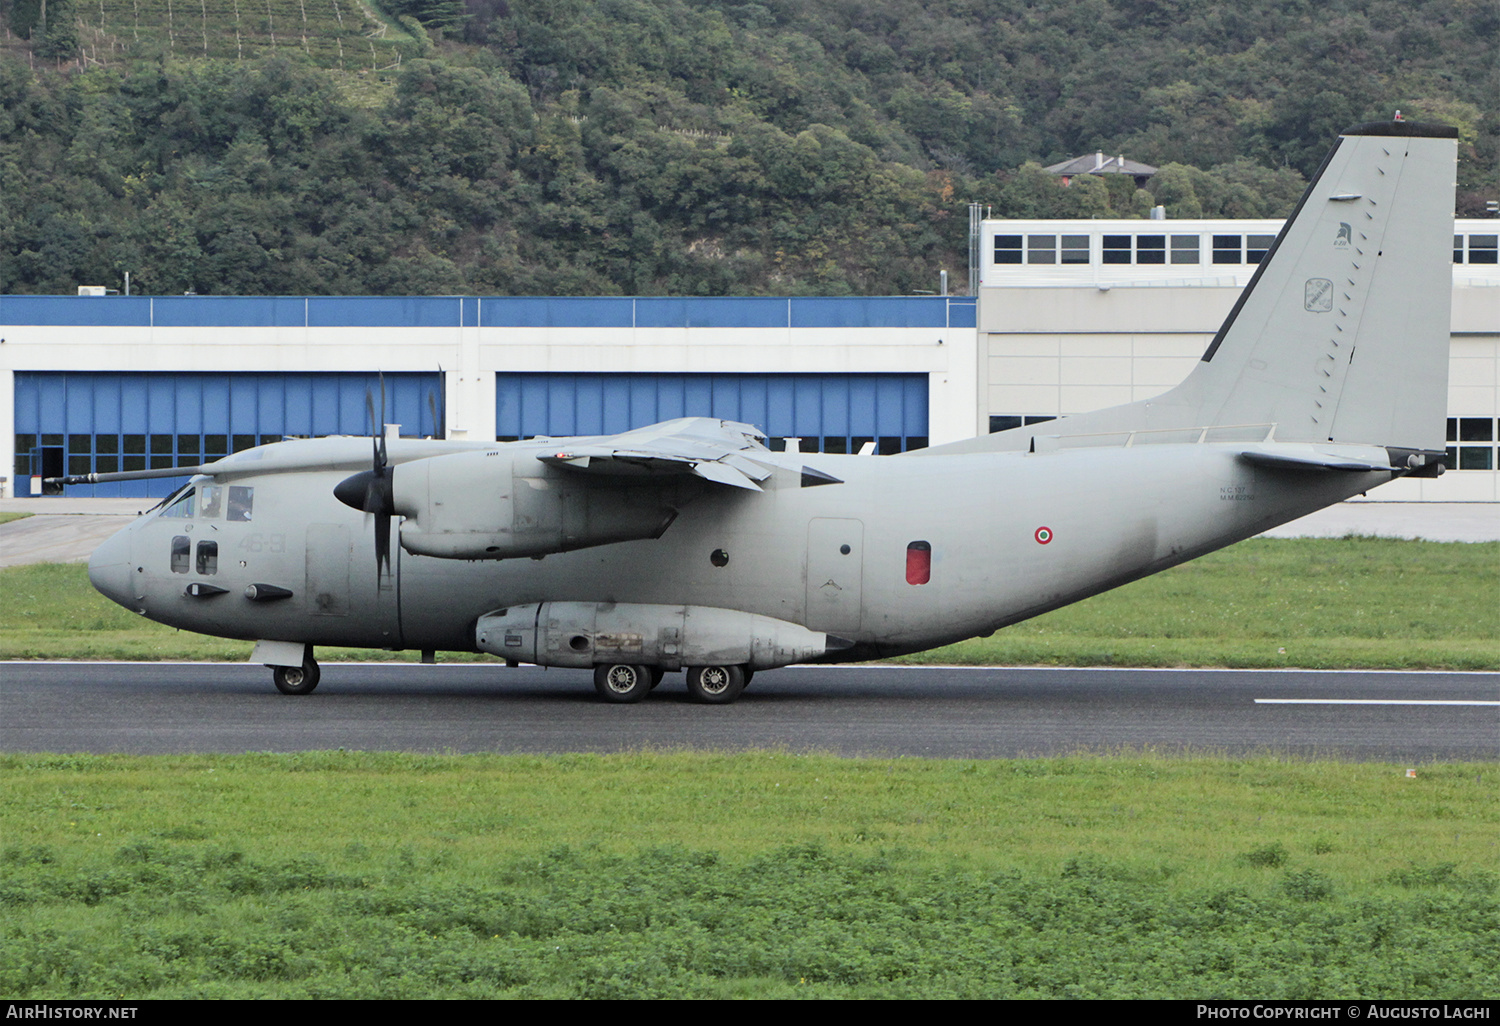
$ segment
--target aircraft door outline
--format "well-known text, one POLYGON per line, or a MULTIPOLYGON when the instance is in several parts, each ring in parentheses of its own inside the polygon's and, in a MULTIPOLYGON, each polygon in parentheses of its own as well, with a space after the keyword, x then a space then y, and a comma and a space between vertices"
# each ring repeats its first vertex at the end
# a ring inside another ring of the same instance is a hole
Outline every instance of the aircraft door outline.
POLYGON ((863 619, 863 542, 864 524, 860 519, 816 518, 810 521, 808 531, 805 623, 809 628, 835 634, 850 634, 859 632, 863 619))

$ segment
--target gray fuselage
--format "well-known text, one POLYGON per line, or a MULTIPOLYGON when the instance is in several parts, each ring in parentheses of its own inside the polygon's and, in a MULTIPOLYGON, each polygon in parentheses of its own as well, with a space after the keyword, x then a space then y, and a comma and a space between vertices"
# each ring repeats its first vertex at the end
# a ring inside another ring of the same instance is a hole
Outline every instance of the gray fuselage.
POLYGON ((415 556, 395 546, 390 574, 378 573, 369 518, 335 501, 331 492, 346 471, 305 471, 239 478, 234 484, 254 489, 254 515, 234 522, 197 504, 192 517, 150 513, 102 546, 91 563, 91 578, 104 594, 156 621, 215 636, 396 649, 473 650, 477 618, 495 609, 547 601, 691 604, 764 615, 848 639, 856 645, 823 658, 856 659, 915 651, 988 632, 1195 557, 1387 481, 1391 472, 1286 472, 1254 466, 1238 457, 1243 445, 1203 443, 1089 447, 1047 452, 881 457, 807 455, 802 462, 843 482, 803 488, 796 473, 778 469, 761 493, 703 485, 685 490, 678 515, 660 538, 607 544, 533 558, 470 560, 415 556), (252 583, 292 592, 275 601, 252 601, 244 592, 252 583), (928 568, 923 583, 909 582, 910 549, 928 568), (218 551, 211 574, 197 553, 206 540, 218 551))

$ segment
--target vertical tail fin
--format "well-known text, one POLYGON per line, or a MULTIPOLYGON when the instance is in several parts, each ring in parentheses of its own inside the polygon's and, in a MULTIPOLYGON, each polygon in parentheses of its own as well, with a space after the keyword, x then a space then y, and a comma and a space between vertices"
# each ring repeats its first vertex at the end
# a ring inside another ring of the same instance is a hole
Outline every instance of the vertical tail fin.
POLYGON ((1276 441, 1357 443, 1427 451, 1444 449, 1450 334, 1452 228, 1457 130, 1447 126, 1398 121, 1360 125, 1343 133, 1195 369, 1182 384, 1158 397, 942 447, 929 452, 1034 448, 1033 436, 1070 436, 1143 430, 1274 424, 1276 441))
POLYGON ((1346 442, 1428 450, 1444 448, 1451 294, 1451 254, 1456 129, 1400 121, 1362 125, 1344 132, 1192 375, 1160 403, 1197 410, 1197 424, 1274 423, 1280 441, 1346 442))

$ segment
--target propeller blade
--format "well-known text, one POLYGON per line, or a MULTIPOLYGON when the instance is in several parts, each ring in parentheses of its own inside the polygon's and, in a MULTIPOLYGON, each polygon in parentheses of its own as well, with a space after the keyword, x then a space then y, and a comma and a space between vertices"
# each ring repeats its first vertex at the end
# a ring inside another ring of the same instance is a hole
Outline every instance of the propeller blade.
POLYGON ((387 515, 377 515, 375 522, 375 546, 377 561, 377 577, 383 572, 388 576, 391 572, 391 517, 387 515))
POLYGON ((377 468, 384 468, 387 463, 386 432, 385 428, 386 416, 386 392, 383 371, 380 371, 379 376, 381 395, 381 417, 378 433, 378 449, 377 468))
POLYGON ((366 397, 367 412, 371 426, 372 448, 372 461, 375 472, 379 472, 384 467, 384 461, 380 446, 380 439, 383 433, 383 428, 377 420, 371 391, 367 386, 366 397))
POLYGON ((379 376, 381 393, 380 415, 377 421, 372 391, 366 387, 366 406, 372 429, 372 469, 352 475, 335 485, 334 494, 339 501, 374 517, 374 537, 378 576, 391 573, 391 518, 395 515, 393 493, 393 472, 388 463, 388 454, 384 425, 386 409, 386 392, 382 371, 379 376))

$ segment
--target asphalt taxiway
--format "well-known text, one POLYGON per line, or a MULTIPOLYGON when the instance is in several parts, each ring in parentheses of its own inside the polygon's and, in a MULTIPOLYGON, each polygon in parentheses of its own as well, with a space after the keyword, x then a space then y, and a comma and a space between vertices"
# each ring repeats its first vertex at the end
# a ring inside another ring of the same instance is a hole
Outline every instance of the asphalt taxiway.
POLYGON ((736 750, 771 748, 850 755, 985 758, 1044 756, 1129 749, 1410 763, 1500 759, 1500 674, 1427 672, 887 667, 795 667, 758 674, 737 704, 717 708, 691 703, 678 673, 638 705, 610 705, 597 699, 587 672, 478 664, 324 664, 320 688, 311 696, 287 697, 274 690, 266 668, 239 664, 0 663, 0 752, 188 753, 344 749, 428 752, 611 752, 649 748, 736 750))

